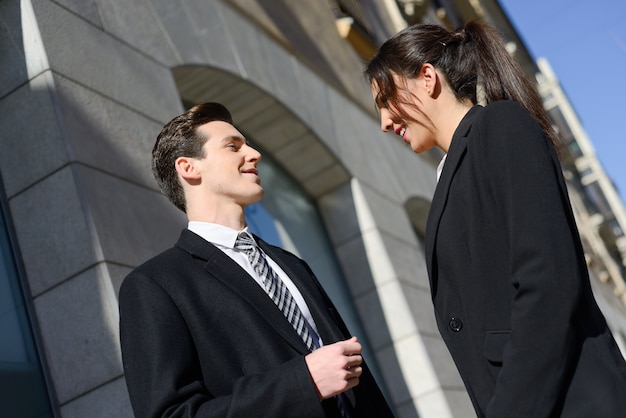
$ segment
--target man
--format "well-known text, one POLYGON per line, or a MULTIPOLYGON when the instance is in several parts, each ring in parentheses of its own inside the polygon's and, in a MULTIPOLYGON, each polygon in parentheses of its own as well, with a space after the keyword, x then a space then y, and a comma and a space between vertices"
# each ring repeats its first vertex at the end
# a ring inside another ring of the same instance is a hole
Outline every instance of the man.
POLYGON ((217 103, 206 103, 192 108, 165 125, 153 149, 153 172, 163 193, 188 216, 189 223, 175 246, 135 269, 123 282, 120 292, 120 333, 126 381, 136 417, 174 416, 179 417, 388 417, 392 414, 373 378, 362 360, 360 343, 349 332, 330 300, 305 262, 281 249, 270 245, 248 233, 243 208, 259 201, 264 193, 256 168, 261 156, 235 127, 228 109, 217 103))

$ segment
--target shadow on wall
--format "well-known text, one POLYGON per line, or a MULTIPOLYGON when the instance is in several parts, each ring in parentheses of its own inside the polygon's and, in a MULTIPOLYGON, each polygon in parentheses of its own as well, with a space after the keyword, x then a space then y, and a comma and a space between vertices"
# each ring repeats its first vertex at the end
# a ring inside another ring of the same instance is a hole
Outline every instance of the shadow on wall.
POLYGON ((12 128, 21 140, 10 143, 11 156, 27 163, 15 171, 10 205, 38 320, 51 376, 63 416, 93 416, 93 402, 103 402, 113 386, 117 391, 100 410, 103 416, 131 416, 123 376, 119 344, 117 293, 122 280, 131 269, 174 243, 184 223, 184 216, 157 191, 150 172, 150 152, 161 124, 105 98, 57 74, 46 71, 6 97, 0 105, 11 109, 12 128), (48 170, 24 185, 19 174, 36 170, 43 159, 48 170), (46 115, 44 125, 31 122, 42 115, 46 115), (29 144, 44 142, 43 146, 34 150, 29 144), (45 155, 56 155, 46 161, 45 155))
MULTIPOLYGON (((284 0, 258 0, 258 3, 263 9, 266 14, 278 28, 280 33, 290 42, 289 49, 294 50, 294 44, 298 46, 298 55, 303 59, 307 61, 323 75, 327 81, 340 91, 344 90, 345 83, 338 81, 344 78, 333 66, 320 48, 323 43, 319 39, 313 40, 310 35, 303 28, 307 26, 305 21, 309 15, 318 16, 319 12, 311 13, 303 13, 295 14, 284 0)), ((333 26, 325 29, 331 29, 325 31, 319 28, 317 30, 319 36, 323 36, 324 33, 331 33, 336 32, 336 28, 333 26)), ((298 4, 298 8, 306 8, 315 7, 317 2, 309 2, 307 5, 298 4)), ((318 26, 328 23, 318 21, 308 26, 318 26)), ((329 8, 324 3, 324 8, 329 8)))
POLYGON ((414 196, 407 200, 404 206, 415 232, 422 246, 424 242, 425 236, 427 219, 431 204, 431 201, 422 197, 418 197, 414 196))
MULTIPOLYGON (((99 416, 132 416, 124 387, 120 357, 116 293, 125 274, 138 264, 173 244, 184 222, 184 216, 157 191, 150 172, 150 151, 162 123, 111 101, 47 68, 45 53, 30 29, 37 24, 22 2, 0 2, 1 60, 6 63, 0 71, 0 150, 0 170, 9 201, 10 213, 23 263, 26 307, 32 307, 30 321, 25 318, 20 325, 27 333, 32 323, 46 364, 50 381, 49 390, 54 404, 60 404, 63 416, 99 416), (25 52, 24 45, 38 50, 25 52)), ((6 367, 0 353, 0 379, 8 378, 12 383, 0 395, 3 413, 14 411, 6 403, 20 399, 18 380, 6 367)), ((26 396, 32 406, 33 393, 30 389, 26 396)))
POLYGON ((0 68, 0 147, 0 250, 0 341, 0 411, 7 416, 34 417, 52 417, 57 410, 54 391, 48 391, 46 386, 49 379, 45 362, 45 358, 41 358, 37 343, 40 339, 36 322, 31 323, 30 319, 34 317, 28 285, 25 281, 24 266, 21 259, 11 215, 6 197, 7 193, 3 174, 14 175, 13 171, 20 168, 20 162, 15 160, 11 145, 23 138, 13 135, 14 131, 5 128, 14 121, 6 110, 7 97, 16 92, 28 77, 27 63, 25 59, 24 44, 29 34, 22 35, 26 32, 28 14, 22 14, 19 2, 6 2, 0 2, 0 60, 3 64, 0 68))
POLYGON ((49 377, 46 372, 45 359, 40 359, 37 344, 40 339, 36 324, 31 324, 30 317, 34 316, 31 304, 25 302, 31 298, 27 284, 21 280, 24 276, 24 271, 7 202, 3 174, 20 165, 11 163, 14 157, 10 145, 17 140, 5 126, 9 121, 8 114, 4 108, 5 99, 18 89, 21 83, 28 79, 28 70, 24 52, 23 25, 24 17, 21 12, 19 2, 0 2, 0 62, 4 62, 0 69, 0 150, 0 219, 0 332, 3 337, 0 340, 0 411, 8 416, 41 417, 52 417, 55 410, 55 396, 53 390, 49 393, 46 387, 46 383, 49 377), (15 57, 22 57, 14 62, 9 61, 15 57))

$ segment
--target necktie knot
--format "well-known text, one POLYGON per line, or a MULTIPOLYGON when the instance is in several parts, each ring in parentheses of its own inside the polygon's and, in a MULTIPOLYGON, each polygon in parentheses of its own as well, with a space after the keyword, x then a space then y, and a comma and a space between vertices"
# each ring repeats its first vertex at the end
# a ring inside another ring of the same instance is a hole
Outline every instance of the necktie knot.
POLYGON ((256 249, 256 244, 253 238, 249 234, 245 232, 239 233, 235 242, 235 248, 243 251, 249 253, 256 249))

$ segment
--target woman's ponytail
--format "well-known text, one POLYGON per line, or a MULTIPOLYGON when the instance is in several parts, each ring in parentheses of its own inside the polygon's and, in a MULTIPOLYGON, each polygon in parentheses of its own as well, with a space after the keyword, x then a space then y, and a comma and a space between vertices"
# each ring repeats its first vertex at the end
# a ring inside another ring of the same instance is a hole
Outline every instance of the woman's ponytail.
POLYGON ((529 79, 519 64, 508 52, 501 37, 494 28, 478 21, 471 21, 457 31, 463 34, 465 39, 463 51, 459 51, 468 59, 475 63, 478 76, 478 83, 477 87, 481 92, 486 104, 499 100, 508 99, 520 103, 538 122, 554 145, 558 145, 558 138, 543 107, 542 101, 533 84, 529 79))

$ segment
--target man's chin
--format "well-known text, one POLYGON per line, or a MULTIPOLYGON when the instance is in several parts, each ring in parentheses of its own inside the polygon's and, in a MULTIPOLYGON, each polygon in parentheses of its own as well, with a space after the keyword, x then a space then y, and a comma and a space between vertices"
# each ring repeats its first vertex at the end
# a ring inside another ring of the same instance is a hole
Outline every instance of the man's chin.
POLYGON ((258 203, 262 198, 264 194, 264 192, 263 188, 259 186, 259 192, 253 195, 250 195, 246 201, 246 206, 247 206, 258 203))

